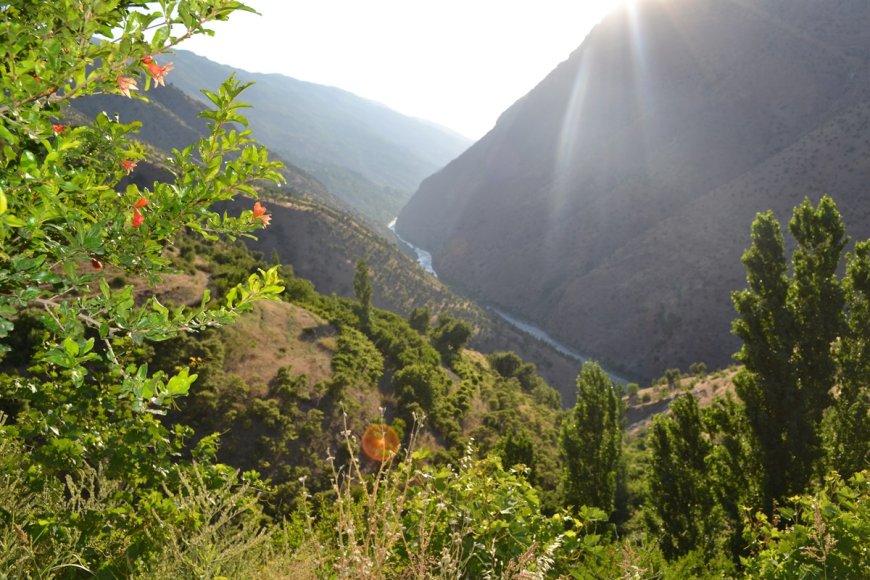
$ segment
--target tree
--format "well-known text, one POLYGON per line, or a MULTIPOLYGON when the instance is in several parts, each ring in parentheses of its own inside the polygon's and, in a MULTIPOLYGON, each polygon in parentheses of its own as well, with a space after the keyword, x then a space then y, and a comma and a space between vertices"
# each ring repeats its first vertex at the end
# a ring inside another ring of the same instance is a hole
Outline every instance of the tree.
POLYGON ((708 523, 713 520, 710 513, 714 504, 713 497, 705 478, 705 459, 710 449, 710 444, 704 433, 700 412, 692 394, 685 394, 676 398, 672 404, 670 417, 658 416, 654 422, 648 438, 650 453, 650 464, 647 479, 649 488, 648 503, 648 526, 653 535, 657 537, 663 553, 669 559, 675 559, 704 544, 708 523))
MULTIPOLYGON (((20 411, 6 426, 0 418, 0 440, 21 442, 15 466, 32 477, 33 489, 58 489, 99 470, 102 478, 125 482, 110 508, 77 515, 45 505, 39 519, 16 522, 20 545, 42 549, 60 538, 72 538, 76 552, 65 561, 38 570, 18 570, 22 576, 43 575, 46 570, 93 570, 95 576, 127 577, 137 556, 145 558, 158 547, 135 531, 156 526, 148 506, 172 505, 172 488, 193 477, 208 477, 215 487, 235 486, 231 470, 181 461, 181 454, 208 459, 208 446, 184 450, 190 430, 177 424, 172 431, 155 418, 188 392, 197 377, 188 366, 155 372, 140 360, 147 343, 226 324, 259 299, 276 299, 283 290, 276 268, 262 271, 230 289, 219 303, 206 294, 198 307, 168 308, 152 297, 137 305, 132 285, 109 285, 106 275, 155 283, 172 268, 166 250, 182 229, 210 239, 237 238, 267 225, 271 217, 260 202, 234 216, 210 211, 214 203, 240 194, 257 196, 254 184, 280 181, 279 164, 269 161, 266 149, 255 145, 235 100, 247 86, 231 78, 215 92, 204 92, 212 107, 201 114, 209 124, 209 135, 180 151, 174 151, 167 163, 174 182, 118 188, 119 181, 147 159, 144 148, 129 138, 139 127, 102 114, 87 123, 64 118, 65 107, 73 99, 100 93, 137 97, 133 91, 163 83, 172 68, 161 54, 190 36, 207 32, 206 25, 247 7, 233 0, 185 0, 155 3, 84 0, 58 3, 15 0, 0 4, 0 203, 0 358, 13 333, 30 331, 21 323, 39 325, 39 341, 25 375, 0 375, 0 400, 14 403, 20 411), (37 319, 20 316, 25 312, 39 312, 37 319)), ((87 503, 100 501, 95 490, 88 498, 87 503)))
POLYGON ((369 331, 371 326, 372 296, 372 288, 368 265, 364 259, 359 259, 356 264, 356 268, 353 281, 354 295, 358 303, 358 313, 361 328, 365 331, 369 331))
POLYGON ((679 369, 672 368, 666 370, 663 377, 668 387, 671 391, 675 390, 682 375, 679 369))
POLYGON ((458 354, 471 336, 473 330, 471 326, 468 322, 451 317, 442 315, 439 319, 439 325, 432 331, 432 344, 436 350, 440 353, 445 362, 449 364, 458 354))
POLYGON ((626 391, 630 402, 636 402, 639 390, 639 383, 628 383, 626 386, 626 391))
POLYGON ((577 402, 563 422, 560 433, 560 449, 564 466, 563 471, 562 486, 565 502, 576 507, 585 506, 598 508, 610 515, 614 510, 617 471, 621 450, 624 419, 621 400, 611 380, 596 362, 585 362, 577 379, 577 402))
POLYGON ((491 366, 501 377, 510 378, 516 376, 523 364, 522 360, 516 353, 509 351, 502 351, 493 353, 487 356, 491 366))
POLYGON ((847 478, 870 465, 870 240, 856 243, 854 253, 847 256, 847 266, 843 286, 846 302, 846 331, 843 337, 835 342, 834 355, 839 367, 837 396, 827 433, 827 442, 831 467, 847 478))
POLYGON ((525 429, 511 430, 503 439, 501 443, 501 457, 503 466, 506 470, 517 465, 522 465, 529 469, 526 476, 527 480, 534 484, 536 479, 536 461, 535 447, 532 438, 525 429))
POLYGON ((739 317, 733 322, 733 330, 744 342, 735 358, 745 366, 735 377, 736 392, 744 402, 748 422, 758 441, 764 474, 764 500, 769 513, 775 500, 803 491, 817 469, 821 455, 820 424, 825 409, 830 403, 830 391, 834 385, 836 365, 831 353, 831 345, 843 330, 843 297, 836 273, 846 241, 844 225, 833 201, 824 196, 815 209, 807 199, 795 209, 789 228, 797 243, 792 260, 794 275, 789 279, 781 228, 771 212, 760 213, 752 225, 752 244, 742 257, 747 273, 748 288, 731 294, 739 317))
POLYGON ((428 333, 431 317, 431 313, 428 307, 415 307, 409 315, 409 325, 420 334, 424 336, 428 333))

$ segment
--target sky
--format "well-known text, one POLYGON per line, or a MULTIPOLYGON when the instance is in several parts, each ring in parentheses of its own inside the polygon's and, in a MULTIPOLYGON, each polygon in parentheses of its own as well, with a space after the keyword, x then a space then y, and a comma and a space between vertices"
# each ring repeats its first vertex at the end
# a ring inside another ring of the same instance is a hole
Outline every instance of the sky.
POLYGON ((503 111, 529 91, 581 44, 588 31, 621 0, 245 0, 263 16, 236 12, 228 22, 212 24, 216 37, 194 37, 180 46, 218 62, 253 72, 279 73, 301 80, 338 87, 383 104, 402 113, 438 123, 474 140, 486 134, 503 111))

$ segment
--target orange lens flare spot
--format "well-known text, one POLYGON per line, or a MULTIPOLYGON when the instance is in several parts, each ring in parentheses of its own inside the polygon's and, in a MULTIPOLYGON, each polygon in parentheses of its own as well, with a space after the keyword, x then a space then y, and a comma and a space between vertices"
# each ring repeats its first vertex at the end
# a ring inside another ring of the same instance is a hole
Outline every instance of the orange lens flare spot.
POLYGON ((362 449, 366 456, 373 460, 381 462, 388 460, 398 452, 400 442, 397 434, 391 427, 381 424, 377 424, 369 427, 362 436, 362 449))

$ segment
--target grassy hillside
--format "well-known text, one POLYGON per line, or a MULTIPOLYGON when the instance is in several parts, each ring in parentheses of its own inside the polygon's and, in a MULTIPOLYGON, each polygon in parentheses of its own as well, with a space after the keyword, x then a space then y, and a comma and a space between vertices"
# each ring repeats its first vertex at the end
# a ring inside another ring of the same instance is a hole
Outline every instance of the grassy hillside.
MULTIPOLYGON (((415 261, 400 250, 394 240, 386 239, 353 217, 309 198, 292 197, 268 204, 273 216, 272 225, 249 245, 268 259, 276 253, 281 262, 291 265, 297 275, 311 281, 320 293, 349 297, 353 296, 353 279, 356 261, 366 259, 371 271, 375 305, 406 316, 416 307, 428 307, 434 315, 445 314, 469 321, 476 330, 470 344, 484 351, 511 350, 537 365, 540 373, 559 391, 565 404, 572 405, 575 395, 574 382, 579 366, 577 362, 514 328, 497 316, 451 290, 437 279, 426 273, 415 261)), ((240 199, 230 206, 235 212, 249 207, 251 202, 240 199)))
MULTIPOLYGON (((198 439, 216 431, 223 434, 219 458, 237 467, 258 470, 279 486, 274 509, 288 510, 300 491, 298 478, 306 475, 310 491, 328 490, 330 474, 325 459, 331 450, 341 449, 345 428, 360 434, 368 424, 384 419, 395 426, 408 442, 414 422, 412 412, 422 421, 417 443, 441 461, 457 461, 472 438, 483 452, 499 453, 505 434, 523 432, 542 443, 536 454, 541 476, 536 482, 546 494, 554 494, 558 483, 558 427, 562 411, 558 394, 533 372, 504 377, 493 369, 487 356, 465 348, 447 358, 433 347, 435 326, 428 336, 412 330, 407 321, 387 311, 375 310, 372 330, 362 332, 353 301, 316 293, 309 283, 285 268, 285 301, 260 304, 231 326, 156 344, 151 364, 160 370, 188 364, 200 375, 199 386, 172 419, 195 427, 198 439), (412 390, 425 386, 409 378, 424 371, 429 396, 412 390)), ((174 261, 184 271, 168 277, 156 288, 139 287, 140 298, 155 292, 167 306, 187 299, 208 288, 217 296, 258 267, 267 267, 242 246, 209 246, 184 237, 176 245, 174 261)))

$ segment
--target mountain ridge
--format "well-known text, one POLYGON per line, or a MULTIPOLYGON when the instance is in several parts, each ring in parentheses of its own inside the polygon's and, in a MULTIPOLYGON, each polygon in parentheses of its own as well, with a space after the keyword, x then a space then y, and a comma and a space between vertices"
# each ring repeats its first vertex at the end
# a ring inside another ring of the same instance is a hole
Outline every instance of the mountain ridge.
POLYGON ((200 89, 214 90, 231 73, 244 82, 256 82, 244 93, 243 100, 253 106, 247 112, 250 125, 257 139, 281 156, 311 173, 346 202, 376 221, 386 223, 392 219, 422 179, 445 164, 467 147, 470 141, 457 133, 429 121, 421 121, 395 111, 383 104, 361 97, 342 89, 299 80, 277 73, 252 73, 217 63, 188 51, 178 50, 172 56, 176 69, 172 82, 190 97, 201 99, 200 89))
POLYGON ((754 213, 773 207, 781 218, 805 196, 834 195, 853 233, 864 237, 870 223, 862 196, 870 144, 861 128, 867 126, 865 105, 870 102, 870 61, 870 10, 866 4, 844 1, 831 8, 807 1, 762 0, 751 5, 679 0, 643 0, 618 9, 598 25, 571 56, 503 114, 492 131, 446 167, 428 178, 400 214, 396 227, 403 237, 432 253, 439 276, 472 296, 500 306, 537 324, 558 339, 609 364, 613 368, 647 379, 660 375, 666 367, 701 361, 713 367, 726 366, 738 343, 729 333, 732 314, 728 292, 744 286, 740 258, 754 213), (699 217, 698 206, 717 213, 699 217))

